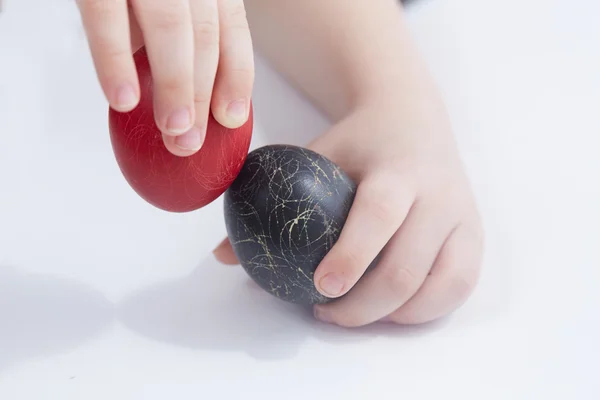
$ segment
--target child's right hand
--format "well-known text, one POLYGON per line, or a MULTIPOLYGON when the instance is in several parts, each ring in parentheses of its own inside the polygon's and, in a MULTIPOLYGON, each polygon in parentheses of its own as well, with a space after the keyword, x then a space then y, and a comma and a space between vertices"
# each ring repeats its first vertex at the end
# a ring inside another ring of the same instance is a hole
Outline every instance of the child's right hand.
POLYGON ((200 148, 204 140, 209 113, 211 109, 216 120, 226 127, 235 128, 244 124, 248 117, 250 100, 254 78, 253 50, 243 0, 77 0, 101 86, 112 108, 122 112, 131 111, 139 101, 140 89, 132 54, 144 44, 148 52, 154 83, 155 120, 163 135, 165 144, 172 153, 181 156, 191 155, 200 148))

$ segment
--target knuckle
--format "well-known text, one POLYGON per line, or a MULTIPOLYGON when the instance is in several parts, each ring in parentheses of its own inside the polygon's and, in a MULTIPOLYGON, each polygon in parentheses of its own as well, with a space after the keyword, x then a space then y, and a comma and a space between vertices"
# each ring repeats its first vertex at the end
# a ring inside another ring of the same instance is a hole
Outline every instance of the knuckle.
POLYGON ((385 200, 386 196, 378 189, 371 190, 369 188, 365 190, 370 194, 361 197, 361 206, 370 217, 380 223, 389 223, 390 219, 393 214, 395 206, 394 202, 385 200))
POLYGON ((248 66, 241 66, 234 68, 230 68, 229 70, 231 77, 228 79, 233 80, 235 79, 236 87, 242 87, 248 86, 246 90, 251 90, 252 82, 253 84, 254 76, 255 72, 253 67, 250 65, 248 66))
POLYGON ((204 107, 208 106, 211 102, 211 99, 210 94, 203 92, 195 91, 194 93, 193 100, 194 104, 198 107, 204 107))
POLYGON ((363 183, 361 200, 362 206, 369 215, 381 222, 389 223, 389 221, 395 220, 405 206, 401 201, 406 198, 406 193, 399 183, 400 179, 392 179, 386 175, 382 175, 382 179, 365 180, 363 183))
POLYGON ((94 49, 102 57, 103 61, 107 61, 112 63, 118 60, 122 60, 127 58, 131 58, 131 54, 128 48, 117 43, 112 39, 102 35, 99 35, 94 38, 94 49))
POLYGON ((219 43, 220 36, 218 22, 214 20, 210 19, 204 19, 200 20, 194 20, 193 25, 194 39, 197 46, 208 47, 217 47, 219 43))
POLYGON ((182 25, 182 21, 185 15, 185 10, 182 5, 177 5, 177 3, 167 7, 161 7, 157 6, 146 9, 146 12, 152 28, 161 31, 171 31, 180 29, 182 25))
POLYGON ((156 16, 153 23, 153 27, 157 30, 164 31, 172 31, 177 29, 180 25, 180 19, 178 15, 172 12, 167 12, 160 16, 156 16))
POLYGON ((116 9, 116 5, 121 1, 119 0, 77 0, 77 3, 80 9, 84 10, 88 12, 97 14, 99 13, 104 14, 109 13, 116 9))
POLYGON ((358 253, 357 249, 354 249, 349 246, 338 246, 335 257, 335 264, 341 267, 345 270, 356 271, 360 269, 361 263, 361 258, 358 253))
POLYGON ((214 91, 221 97, 226 98, 232 98, 251 97, 254 83, 254 72, 252 69, 242 68, 231 68, 229 69, 225 66, 223 66, 222 79, 216 83, 214 91))
POLYGON ((238 29, 246 31, 249 31, 249 26, 248 22, 245 8, 242 2, 234 6, 225 14, 223 23, 227 29, 238 29))
POLYGON ((397 267, 395 268, 389 268, 382 271, 383 275, 383 279, 382 280, 390 293, 404 295, 407 293, 412 293, 418 282, 418 280, 414 273, 410 269, 406 268, 397 267))
POLYGON ((157 75, 155 79, 156 79, 156 85, 159 90, 164 93, 168 93, 170 95, 177 95, 188 92, 185 85, 186 81, 182 76, 170 75, 157 75))
POLYGON ((227 18, 231 20, 235 19, 242 20, 246 22, 247 22, 247 16, 245 7, 243 1, 238 1, 238 2, 231 6, 226 14, 227 14, 227 18))
POLYGON ((354 249, 349 246, 341 244, 343 245, 336 245, 327 256, 327 260, 323 260, 324 268, 319 267, 323 272, 323 276, 328 271, 334 271, 342 277, 345 282, 352 286, 357 282, 364 273, 369 263, 364 261, 364 257, 361 257, 360 249, 354 249))

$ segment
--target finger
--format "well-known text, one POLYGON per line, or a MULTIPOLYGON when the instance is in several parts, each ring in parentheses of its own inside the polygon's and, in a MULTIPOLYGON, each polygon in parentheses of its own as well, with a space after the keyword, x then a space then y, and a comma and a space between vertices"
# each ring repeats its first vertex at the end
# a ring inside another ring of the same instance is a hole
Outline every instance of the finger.
POLYGON ((139 102, 140 93, 137 75, 133 59, 129 33, 129 26, 127 0, 78 0, 79 7, 89 44, 92 57, 102 89, 111 107, 120 112, 127 112, 134 108, 139 102))
POLYGON ((228 238, 226 238, 212 251, 216 259, 220 262, 227 265, 236 265, 240 263, 236 256, 234 252, 231 244, 228 238))
POLYGON ((314 281, 317 289, 324 295, 331 298, 335 298, 344 295, 359 279, 371 263, 377 256, 404 220, 414 200, 414 192, 403 185, 400 178, 391 174, 380 173, 366 179, 359 184, 356 195, 349 214, 338 240, 322 261, 315 272, 314 281))
POLYGON ((193 66, 194 64, 193 98, 195 117, 195 124, 190 133, 176 138, 166 138, 165 145, 175 154, 186 153, 190 154, 198 150, 204 142, 208 124, 211 100, 217 68, 219 57, 219 18, 216 0, 196 0, 191 2, 191 15, 194 44, 193 66))
POLYGON ((140 27, 136 17, 132 9, 129 6, 129 13, 128 11, 129 19, 130 34, 131 48, 132 52, 135 53, 143 46, 144 42, 143 34, 140 27))
POLYGON ((429 322, 449 314, 461 306, 471 294, 478 280, 483 250, 483 243, 481 231, 470 226, 461 225, 453 232, 444 245, 435 262, 430 274, 418 292, 405 304, 384 320, 402 324, 416 324, 429 322))
POLYGON ((254 57, 251 36, 246 16, 243 0, 219 0, 220 33, 221 31, 219 64, 212 101, 212 111, 215 118, 220 124, 229 128, 236 128, 244 124, 248 118, 250 101, 254 79, 254 57))
POLYGON ((445 216, 442 208, 430 207, 423 203, 417 201, 404 223, 390 242, 376 267, 362 278, 348 295, 335 302, 315 308, 315 315, 321 320, 349 327, 361 326, 377 321, 393 312, 410 299, 424 282, 445 239, 451 231, 454 223, 445 216))
POLYGON ((186 134, 194 137, 194 132, 189 132, 194 122, 193 93, 193 36, 189 0, 132 0, 133 7, 138 22, 142 30, 152 72, 155 115, 156 124, 165 135, 174 136, 186 134))

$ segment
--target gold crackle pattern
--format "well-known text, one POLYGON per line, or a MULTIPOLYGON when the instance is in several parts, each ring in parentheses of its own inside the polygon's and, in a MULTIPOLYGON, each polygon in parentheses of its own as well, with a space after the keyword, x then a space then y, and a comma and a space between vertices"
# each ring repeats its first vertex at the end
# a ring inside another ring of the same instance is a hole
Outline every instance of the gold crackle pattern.
POLYGON ((250 153, 238 177, 225 194, 225 218, 229 237, 235 252, 245 270, 262 288, 280 299, 294 303, 307 304, 325 303, 330 300, 316 290, 313 279, 315 269, 337 240, 347 216, 356 192, 356 185, 339 167, 321 155, 304 148, 288 145, 271 145, 259 148, 250 153))

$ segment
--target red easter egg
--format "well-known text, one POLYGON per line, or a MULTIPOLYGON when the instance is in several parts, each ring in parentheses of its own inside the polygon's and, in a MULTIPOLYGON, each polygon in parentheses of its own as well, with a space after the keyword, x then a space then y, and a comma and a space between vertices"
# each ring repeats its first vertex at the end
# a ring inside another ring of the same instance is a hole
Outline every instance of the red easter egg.
POLYGON ((119 168, 130 186, 145 200, 159 209, 172 212, 188 212, 201 208, 215 200, 229 187, 240 171, 247 157, 253 130, 253 112, 251 104, 248 122, 236 129, 229 129, 221 125, 210 115, 204 144, 198 152, 188 157, 175 156, 167 150, 163 142, 161 133, 154 121, 151 71, 146 51, 144 47, 135 53, 134 58, 140 81, 141 99, 137 107, 130 112, 124 113, 109 109, 109 127, 112 146, 119 168))

